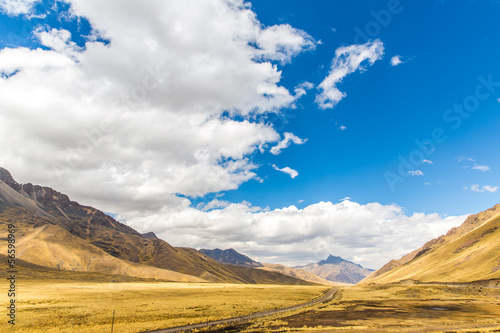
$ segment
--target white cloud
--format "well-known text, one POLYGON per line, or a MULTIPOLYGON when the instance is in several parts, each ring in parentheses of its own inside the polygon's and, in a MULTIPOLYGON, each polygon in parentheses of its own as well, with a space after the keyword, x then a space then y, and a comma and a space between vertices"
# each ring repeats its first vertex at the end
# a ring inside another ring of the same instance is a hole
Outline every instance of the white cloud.
POLYGON ((230 206, 231 203, 227 201, 215 199, 200 207, 203 211, 208 211, 214 209, 226 208, 226 207, 230 206))
POLYGON ((82 48, 78 47, 75 43, 71 41, 71 33, 67 30, 62 29, 60 30, 56 29, 52 29, 48 31, 44 30, 46 28, 39 27, 34 31, 34 35, 40 40, 41 44, 48 47, 57 52, 70 58, 78 59, 82 48))
POLYGON ((15 16, 23 14, 27 14, 31 13, 34 5, 41 0, 0 0, 0 11, 5 13, 8 15, 15 16))
MULTIPOLYGON (((74 15, 86 17, 99 32, 111 41, 108 45, 89 39, 84 50, 75 47, 65 30, 39 29, 34 31, 42 43, 51 49, 3 48, 0 52, 0 73, 16 74, 0 78, 0 165, 10 170, 18 181, 47 185, 70 195, 72 199, 118 215, 128 224, 142 231, 155 231, 164 239, 178 246, 235 248, 264 261, 274 256, 283 256, 283 262, 317 261, 332 253, 351 259, 356 256, 362 264, 376 268, 391 259, 402 255, 456 225, 460 220, 443 219, 436 214, 404 216, 400 207, 375 204, 361 205, 347 201, 336 204, 321 202, 299 210, 294 206, 273 210, 260 209, 245 203, 233 204, 217 199, 198 209, 191 207, 191 201, 176 194, 197 196, 236 188, 242 183, 256 177, 257 167, 250 158, 252 154, 280 140, 280 135, 270 125, 255 122, 255 113, 275 112, 293 105, 297 98, 279 84, 282 74, 276 62, 286 63, 299 52, 313 48, 311 37, 289 26, 263 27, 247 4, 237 0, 134 1, 130 0, 72 0, 74 15), (221 117, 226 111, 239 116, 233 119, 221 117)), ((362 68, 361 63, 366 60, 370 65, 382 56, 383 43, 377 42, 340 48, 328 79, 324 81, 322 105, 327 107, 332 101, 331 94, 346 75, 362 68)), ((30 12, 23 5, 31 1, 4 1, 0 3, 9 14, 30 12)), ((290 133, 288 143, 295 142, 290 133)), ((295 170, 285 168, 291 176, 295 170)))
POLYGON ((431 186, 434 184, 428 182, 424 182, 424 185, 431 186))
POLYGON ((483 165, 475 165, 471 168, 474 170, 478 170, 484 172, 489 171, 491 168, 489 166, 483 165))
MULTIPOLYGON (((82 50, 72 42, 68 31, 37 27, 33 32, 48 49, 6 48, 0 50, 0 73, 9 74, 0 76, 0 101, 2 108, 0 115, 0 165, 12 171, 20 181, 44 184, 70 194, 73 199, 107 211, 143 215, 168 207, 184 205, 177 193, 195 196, 237 188, 240 184, 256 177, 257 165, 250 160, 251 155, 279 141, 281 137, 271 125, 256 121, 254 115, 270 112, 280 112, 281 108, 291 107, 298 97, 279 84, 282 74, 277 64, 289 62, 297 53, 314 48, 313 39, 304 32, 285 25, 266 27, 259 22, 249 5, 237 0, 134 1, 130 0, 107 1, 73 0, 72 14, 87 18, 98 32, 110 41, 108 46, 91 38, 82 50), (239 117, 221 117, 226 112, 239 117)), ((13 12, 29 2, 5 2, 1 4, 13 12)), ((294 136, 290 132, 288 141, 294 142, 294 136)), ((311 84, 304 84, 303 89, 309 89, 311 84)))
POLYGON ((283 140, 282 140, 275 146, 271 148, 270 152, 275 155, 281 154, 281 150, 282 150, 288 147, 292 142, 295 144, 303 144, 308 141, 306 140, 308 139, 302 139, 293 134, 293 133, 286 132, 285 131, 283 140))
POLYGON ((492 193, 497 192, 497 191, 499 187, 497 186, 484 185, 483 188, 486 191, 492 193))
POLYGON ((401 56, 397 55, 391 58, 390 62, 392 66, 396 66, 403 63, 402 59, 401 61, 401 56))
POLYGON ((378 268, 392 259, 397 258, 421 246, 427 241, 444 233, 453 227, 460 225, 466 217, 443 218, 436 214, 415 213, 410 216, 405 215, 401 207, 394 205, 382 205, 378 203, 371 203, 363 205, 345 199, 341 203, 320 202, 301 209, 291 206, 273 210, 262 210, 245 203, 231 205, 225 208, 204 212, 191 208, 165 209, 157 214, 146 217, 129 219, 127 223, 143 232, 152 231, 167 241, 179 246, 189 246, 197 248, 234 248, 262 262, 277 262, 290 265, 295 265, 316 262, 326 257, 330 253, 351 260, 355 258, 365 267, 378 268))
MULTIPOLYGON (((479 192, 488 192, 493 193, 497 192, 499 187, 498 186, 484 185, 481 189, 480 185, 476 184, 475 184, 470 187, 471 192, 472 191, 479 192)), ((467 187, 465 187, 463 188, 467 190, 467 187)))
POLYGON ((425 159, 421 162, 428 164, 432 164, 430 165, 434 164, 432 160, 425 159))
POLYGON ((483 188, 486 191, 492 193, 497 192, 498 188, 499 188, 498 186, 484 185, 483 188))
MULTIPOLYGON (((0 73, 11 74, 22 69, 26 72, 39 72, 62 69, 73 66, 74 62, 66 56, 55 52, 40 49, 32 50, 22 47, 20 47, 15 49, 7 48, 0 50, 0 73)), ((0 85, 4 86, 6 82, 0 81, 0 85)))
POLYGON ((460 163, 465 160, 466 161, 476 162, 475 161, 475 159, 467 157, 462 156, 458 156, 457 158, 456 156, 457 162, 458 163, 460 163))
POLYGON ((296 99, 297 98, 299 98, 305 95, 306 95, 308 89, 309 90, 311 89, 315 86, 311 83, 306 81, 300 84, 294 89, 296 99))
POLYGON ((299 175, 298 171, 294 170, 289 167, 280 168, 275 165, 272 165, 272 167, 276 170, 284 173, 287 174, 293 179, 299 175))
POLYGON ((368 62, 368 65, 373 65, 374 62, 382 58, 384 53, 384 47, 382 42, 378 39, 374 41, 359 45, 352 45, 338 48, 335 52, 335 56, 333 60, 329 74, 318 87, 322 92, 316 96, 316 102, 321 109, 334 108, 340 100, 346 96, 346 93, 342 92, 337 88, 337 84, 341 82, 347 75, 355 72, 358 70, 362 71, 366 70, 366 66, 362 66, 364 62, 368 62))
POLYGON ((412 176, 424 176, 424 173, 420 170, 416 170, 412 171, 408 171, 408 175, 409 174, 412 176))
POLYGON ((348 128, 346 126, 342 125, 338 128, 338 129, 342 131, 346 130, 348 128))
POLYGON ((287 24, 275 25, 258 31, 256 42, 260 51, 257 56, 264 60, 276 60, 282 63, 286 63, 290 62, 292 57, 306 50, 310 50, 315 48, 315 41, 303 31, 296 29, 287 24))

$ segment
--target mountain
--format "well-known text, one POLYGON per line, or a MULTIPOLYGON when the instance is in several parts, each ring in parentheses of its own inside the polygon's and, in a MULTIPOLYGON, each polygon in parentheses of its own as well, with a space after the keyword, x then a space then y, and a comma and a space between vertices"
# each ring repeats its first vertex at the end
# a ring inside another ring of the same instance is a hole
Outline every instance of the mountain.
POLYGON ((352 284, 356 284, 374 271, 343 259, 340 257, 330 255, 326 260, 322 260, 315 264, 311 264, 303 266, 296 267, 312 273, 329 281, 352 284))
POLYGON ((211 250, 207 249, 201 249, 200 252, 217 261, 223 264, 230 264, 239 266, 250 267, 262 267, 262 264, 253 260, 247 256, 239 253, 233 249, 225 249, 227 250, 215 249, 211 250))
POLYGON ((320 266, 327 265, 325 264, 339 265, 343 263, 348 263, 356 266, 360 268, 364 268, 361 265, 345 260, 342 258, 337 256, 329 255, 329 256, 326 260, 322 260, 317 263, 320 266))
POLYGON ((202 281, 236 283, 308 284, 307 282, 277 273, 236 266, 224 265, 202 254, 194 249, 173 247, 168 243, 149 234, 144 236, 93 207, 85 206, 70 200, 68 196, 47 187, 29 184, 18 184, 7 170, 0 167, 0 246, 2 253, 6 253, 7 241, 7 224, 16 223, 17 252, 18 258, 31 263, 52 268, 76 271, 95 272, 106 274, 117 274, 145 278, 152 278, 176 281, 198 282, 202 281))
POLYGON ((259 269, 276 272, 293 277, 306 281, 313 283, 324 285, 342 285, 342 283, 335 282, 327 280, 315 274, 302 269, 289 267, 279 264, 273 264, 263 263, 259 269))
POLYGON ((422 282, 473 282, 483 280, 500 280, 500 204, 479 214, 469 216, 460 227, 453 228, 443 235, 426 243, 420 248, 404 256, 400 259, 391 261, 366 279, 361 283, 390 283, 411 280, 422 282))
POLYGON ((216 260, 221 263, 226 264, 258 268, 265 271, 274 272, 309 282, 324 285, 337 285, 333 282, 322 278, 310 272, 300 269, 288 267, 280 264, 276 264, 260 263, 232 249, 223 250, 219 249, 210 250, 206 249, 201 249, 200 252, 216 260))
POLYGON ((149 233, 144 233, 140 235, 143 237, 149 239, 158 239, 158 238, 154 232, 147 232, 149 233))

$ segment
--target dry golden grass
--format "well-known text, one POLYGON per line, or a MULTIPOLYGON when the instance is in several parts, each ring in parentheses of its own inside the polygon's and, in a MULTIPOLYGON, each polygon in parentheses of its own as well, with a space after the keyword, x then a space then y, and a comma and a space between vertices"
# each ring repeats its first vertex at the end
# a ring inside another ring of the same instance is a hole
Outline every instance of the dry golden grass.
MULTIPOLYGON (((112 311, 116 310, 115 317, 114 332, 127 333, 191 324, 237 316, 293 305, 308 301, 317 297, 329 288, 318 286, 252 285, 150 282, 95 282, 55 280, 21 280, 17 282, 18 298, 16 332, 111 332, 112 311)), ((5 332, 10 328, 5 317, 0 324, 0 331, 5 332)), ((7 285, 1 282, 1 290, 7 290, 7 285)), ((4 309, 7 304, 4 298, 1 305, 4 309)))
POLYGON ((367 278, 361 284, 376 283, 380 284, 398 282, 404 280, 416 280, 422 282, 470 282, 478 280, 500 279, 500 243, 500 204, 493 209, 479 214, 477 219, 484 222, 470 231, 456 235, 449 232, 450 236, 442 238, 442 242, 438 242, 429 249, 422 251, 423 254, 415 258, 406 264, 402 265, 377 276, 367 278))
POLYGON ((333 301, 327 304, 321 304, 294 313, 262 319, 240 330, 244 332, 342 332, 496 332, 500 331, 500 289, 496 288, 445 286, 432 285, 420 286, 386 285, 387 286, 355 287, 348 287, 342 288, 333 301))

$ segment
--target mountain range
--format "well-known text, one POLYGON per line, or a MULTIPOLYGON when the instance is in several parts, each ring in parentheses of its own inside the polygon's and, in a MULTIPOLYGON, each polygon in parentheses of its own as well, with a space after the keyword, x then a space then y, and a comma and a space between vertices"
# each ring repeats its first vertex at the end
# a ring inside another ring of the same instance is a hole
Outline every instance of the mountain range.
POLYGON ((165 280, 169 281, 286 284, 333 284, 344 283, 379 284, 408 282, 423 283, 486 283, 497 287, 500 283, 500 204, 488 210, 468 217, 462 225, 437 238, 427 242, 420 248, 396 260, 392 260, 376 272, 333 255, 316 263, 292 268, 277 264, 260 263, 234 250, 197 250, 184 247, 174 247, 159 238, 152 232, 142 234, 99 210, 70 200, 68 196, 50 188, 31 184, 18 184, 7 170, 0 168, 0 226, 0 258, 4 258, 7 251, 7 224, 16 224, 16 249, 17 259, 23 268, 23 274, 33 275, 58 272, 73 279, 78 274, 98 274, 100 279, 122 279, 135 278, 165 280))
POLYGON ((14 223, 16 227, 16 238, 17 258, 26 262, 53 269, 109 274, 174 281, 201 282, 251 283, 294 284, 311 284, 305 281, 279 273, 232 265, 224 265, 192 248, 174 247, 150 233, 143 235, 93 207, 85 206, 70 200, 68 196, 47 187, 17 183, 6 169, 0 168, 0 224, 4 226, 0 232, 0 246, 2 253, 7 253, 7 224, 14 223))
POLYGON ((245 255, 242 254, 233 249, 225 249, 227 250, 215 249, 211 250, 207 249, 201 249, 199 251, 225 265, 237 265, 247 267, 254 267, 266 271, 275 272, 295 278, 312 283, 326 285, 336 285, 331 281, 326 280, 312 273, 299 269, 289 267, 279 264, 275 264, 261 263, 254 260, 245 255))
POLYGON ((224 250, 218 249, 211 250, 203 249, 199 251, 223 264, 238 265, 248 267, 255 267, 264 270, 273 271, 314 283, 335 285, 344 284, 355 284, 373 272, 374 270, 366 269, 359 265, 343 259, 339 257, 331 255, 326 259, 314 264, 296 267, 289 267, 278 264, 260 263, 240 253, 233 249, 224 250))

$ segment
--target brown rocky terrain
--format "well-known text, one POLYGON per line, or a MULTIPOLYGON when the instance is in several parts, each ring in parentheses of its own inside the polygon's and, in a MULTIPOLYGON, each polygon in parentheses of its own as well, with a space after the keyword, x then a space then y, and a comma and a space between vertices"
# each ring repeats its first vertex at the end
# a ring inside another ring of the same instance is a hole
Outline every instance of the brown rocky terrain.
MULTIPOLYGON (((151 235, 142 235, 126 225, 117 221, 99 210, 70 200, 68 196, 50 188, 31 184, 18 184, 7 170, 0 168, 0 224, 16 223, 18 241, 17 257, 26 261, 47 267, 78 271, 87 271, 134 276, 144 278, 148 277, 178 281, 197 281, 247 283, 308 284, 305 281, 274 272, 269 272, 238 266, 224 265, 193 249, 172 246, 166 242, 151 235)), ((3 227, 0 232, 1 248, 6 248, 7 227, 3 227)))

